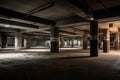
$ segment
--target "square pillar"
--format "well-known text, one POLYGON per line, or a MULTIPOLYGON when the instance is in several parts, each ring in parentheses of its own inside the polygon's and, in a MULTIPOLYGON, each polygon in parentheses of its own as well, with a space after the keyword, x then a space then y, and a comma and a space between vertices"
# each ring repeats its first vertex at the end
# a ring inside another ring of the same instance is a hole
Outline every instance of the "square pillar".
POLYGON ((32 46, 31 45, 30 35, 24 35, 24 48, 28 49, 32 46))
POLYGON ((83 45, 83 40, 81 36, 80 35, 78 42, 78 47, 82 47, 83 45))
POLYGON ((106 29, 104 33, 103 48, 103 52, 107 53, 108 51, 109 53, 110 47, 110 33, 109 29, 106 29))
POLYGON ((60 47, 63 48, 65 44, 64 42, 64 38, 61 34, 60 37, 60 47))
POLYGON ((74 37, 72 37, 70 41, 70 46, 73 47, 74 47, 74 37))
POLYGON ((51 53, 55 53, 59 52, 59 28, 54 26, 52 26, 51 29, 51 53))
POLYGON ((22 47, 22 33, 20 31, 16 31, 18 32, 15 32, 15 50, 20 50, 22 47))
POLYGON ((98 21, 91 21, 90 24, 90 56, 93 57, 98 56, 98 21))
POLYGON ((6 48, 7 46, 7 35, 5 35, 4 32, 1 36, 1 48, 6 48))
POLYGON ((115 34, 115 50, 119 50, 119 32, 118 32, 116 33, 115 34))
POLYGON ((44 47, 48 47, 48 44, 47 46, 48 42, 47 39, 44 39, 44 47))
POLYGON ((87 49, 88 45, 88 31, 86 30, 84 30, 83 39, 83 48, 84 50, 87 49))

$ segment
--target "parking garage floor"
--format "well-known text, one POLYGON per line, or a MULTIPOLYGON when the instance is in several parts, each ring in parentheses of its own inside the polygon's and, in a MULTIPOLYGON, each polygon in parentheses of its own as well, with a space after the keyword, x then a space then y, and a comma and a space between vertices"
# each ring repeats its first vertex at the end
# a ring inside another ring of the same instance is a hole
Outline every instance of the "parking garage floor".
POLYGON ((102 53, 102 51, 99 51, 99 57, 89 57, 89 50, 81 50, 78 48, 62 48, 60 49, 60 53, 51 54, 49 53, 49 49, 44 48, 40 48, 24 49, 19 51, 15 51, 11 48, 6 48, 8 49, 1 49, 0 54, 0 76, 1 80, 120 80, 120 52, 118 51, 111 50, 109 53, 102 53))

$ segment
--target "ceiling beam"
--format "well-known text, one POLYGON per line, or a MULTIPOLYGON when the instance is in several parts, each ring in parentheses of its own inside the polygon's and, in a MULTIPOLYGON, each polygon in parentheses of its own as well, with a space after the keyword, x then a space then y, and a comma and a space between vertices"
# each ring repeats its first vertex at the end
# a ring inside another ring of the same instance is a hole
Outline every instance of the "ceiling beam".
POLYGON ((76 31, 80 31, 81 32, 82 31, 83 33, 83 30, 79 30, 81 29, 74 27, 70 27, 76 31))
POLYGON ((4 17, 11 18, 15 18, 24 20, 33 22, 38 23, 39 23, 47 25, 55 25, 55 22, 50 20, 45 19, 38 17, 30 15, 27 17, 23 17, 27 15, 28 14, 22 13, 8 9, 0 7, 0 15, 4 17))
POLYGON ((0 27, 0 32, 14 32, 18 31, 18 29, 8 28, 4 27, 0 27))
MULTIPOLYGON (((76 33, 71 32, 59 29, 59 33, 62 34, 70 34, 75 35, 76 33)), ((45 30, 48 31, 50 32, 50 29, 47 29, 49 30, 45 30)))
POLYGON ((70 34, 75 35, 77 34, 72 32, 61 30, 58 31, 61 33, 70 34))
POLYGON ((13 25, 18 26, 29 28, 34 28, 38 29, 39 27, 39 26, 31 24, 24 23, 20 22, 12 21, 10 20, 0 19, 0 23, 5 24, 13 25))
POLYGON ((50 35, 44 34, 40 34, 28 33, 22 33, 25 35, 37 36, 39 36, 50 37, 50 35))

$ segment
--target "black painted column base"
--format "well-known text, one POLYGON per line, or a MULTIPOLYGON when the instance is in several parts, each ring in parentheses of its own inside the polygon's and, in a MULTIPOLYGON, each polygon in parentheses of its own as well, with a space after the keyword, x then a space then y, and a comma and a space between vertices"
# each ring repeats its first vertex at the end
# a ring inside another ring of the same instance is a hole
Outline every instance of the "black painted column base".
POLYGON ((6 48, 7 44, 7 35, 2 34, 1 39, 2 43, 1 41, 1 48, 6 48))
POLYGON ((91 44, 90 51, 90 56, 93 57, 98 56, 98 40, 90 40, 90 46, 91 44), (97 49, 96 50, 96 48, 97 48, 97 49))
POLYGON ((55 53, 59 52, 59 43, 55 41, 51 41, 51 53, 55 53))
POLYGON ((49 52, 54 53, 58 53, 59 51, 59 31, 58 27, 56 27, 52 26, 51 29, 51 46, 50 50, 52 50, 49 52))
POLYGON ((109 48, 110 46, 110 42, 106 40, 104 40, 103 43, 103 51, 104 53, 108 53, 110 49, 109 48))
POLYGON ((90 55, 91 57, 95 57, 98 56, 98 21, 91 21, 90 24, 90 55))

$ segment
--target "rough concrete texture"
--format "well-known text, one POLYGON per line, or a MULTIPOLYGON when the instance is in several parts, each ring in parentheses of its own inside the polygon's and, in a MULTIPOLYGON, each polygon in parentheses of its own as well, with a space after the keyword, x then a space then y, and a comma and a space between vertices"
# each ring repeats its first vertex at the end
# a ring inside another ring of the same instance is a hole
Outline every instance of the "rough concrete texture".
POLYGON ((90 54, 81 50, 76 48, 67 48, 65 49, 61 49, 60 53, 54 54, 50 54, 48 49, 30 49, 22 50, 17 52, 12 50, 7 50, 5 49, 0 51, 0 80, 120 80, 120 55, 119 51, 115 51, 113 50, 108 53, 102 53, 100 50, 99 57, 89 57, 90 54), (48 50, 47 52, 45 51, 48 50))

